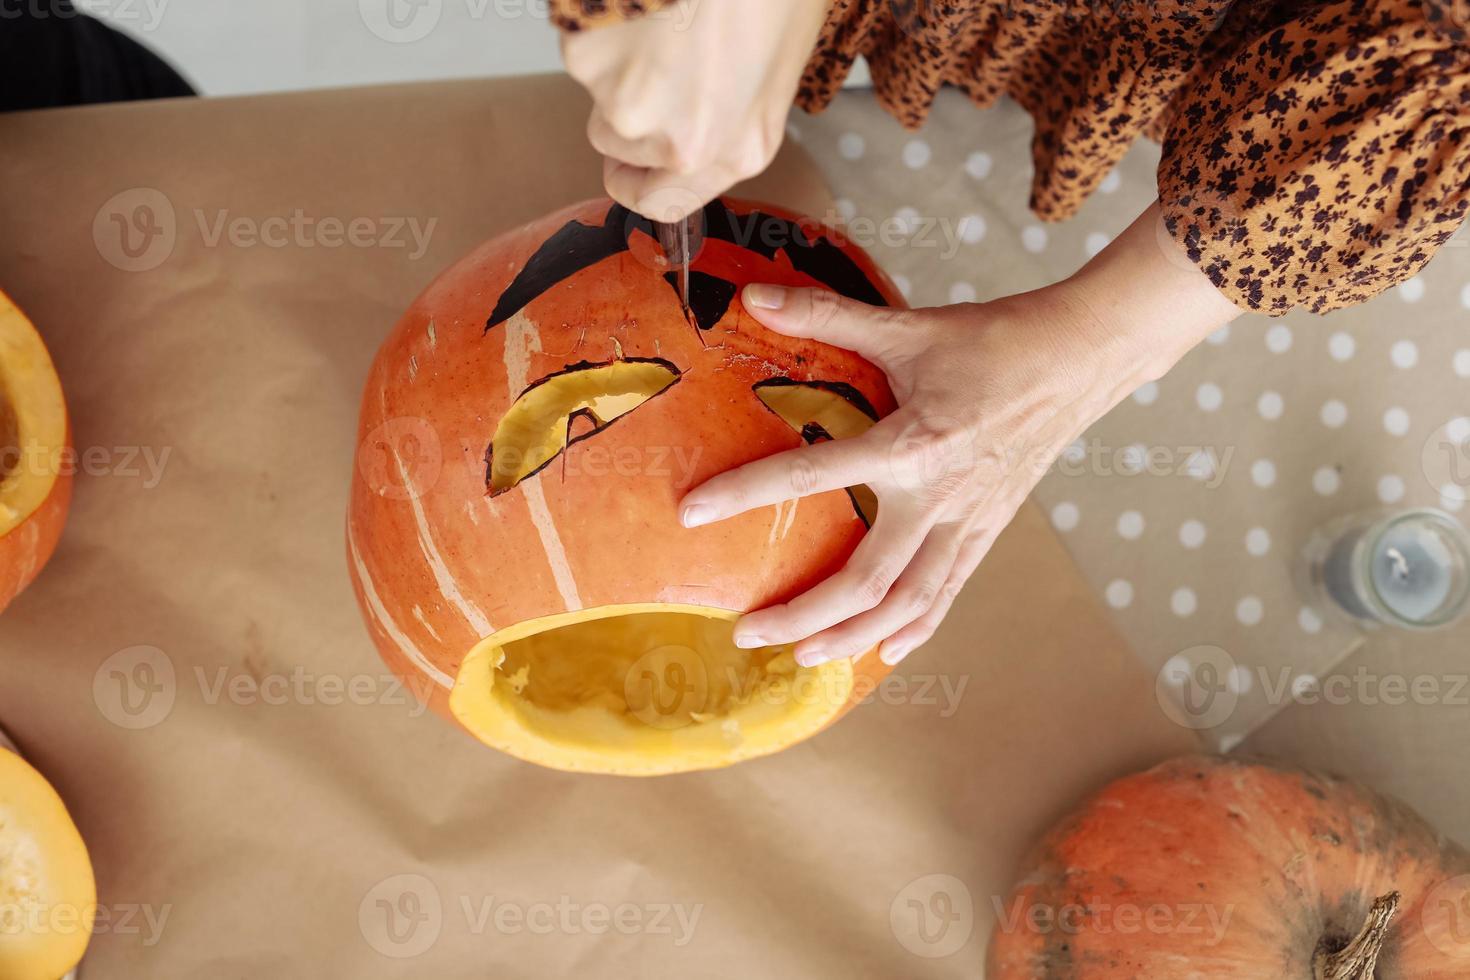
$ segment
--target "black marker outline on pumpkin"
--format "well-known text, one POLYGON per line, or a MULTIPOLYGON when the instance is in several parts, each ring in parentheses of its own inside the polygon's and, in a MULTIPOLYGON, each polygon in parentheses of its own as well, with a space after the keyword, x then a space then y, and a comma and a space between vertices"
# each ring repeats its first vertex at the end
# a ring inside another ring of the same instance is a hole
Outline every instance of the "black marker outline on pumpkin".
POLYGON ((644 407, 647 403, 665 393, 681 381, 683 372, 672 362, 659 357, 624 357, 599 362, 583 361, 570 364, 527 385, 507 409, 507 414, 531 391, 557 378, 586 370, 609 367, 618 363, 654 363, 670 371, 674 377, 669 383, 636 406, 574 438, 570 438, 571 419, 585 415, 597 423, 596 416, 584 408, 570 414, 568 421, 568 438, 561 449, 531 471, 522 475, 509 486, 497 490, 493 488, 493 467, 494 439, 489 443, 484 455, 486 496, 493 498, 517 488, 521 483, 535 476, 556 460, 563 457, 572 446, 605 431, 621 419, 644 407))
MULTIPOLYGON (((852 257, 826 237, 809 239, 798 222, 757 211, 738 216, 717 198, 704 207, 705 237, 728 242, 770 259, 783 250, 795 269, 846 297, 875 306, 888 306, 885 298, 852 257)), ((514 315, 552 287, 600 261, 628 250, 635 229, 652 236, 652 223, 619 204, 612 204, 601 225, 589 225, 577 220, 569 221, 538 247, 499 298, 486 323, 485 333, 514 315)), ((726 282, 710 275, 711 281, 726 282)))
MULTIPOLYGON (((706 331, 714 327, 723 317, 737 292, 736 284, 728 280, 692 269, 689 275, 689 301, 690 312, 698 329, 706 331)), ((677 296, 679 272, 667 272, 664 277, 677 296)))

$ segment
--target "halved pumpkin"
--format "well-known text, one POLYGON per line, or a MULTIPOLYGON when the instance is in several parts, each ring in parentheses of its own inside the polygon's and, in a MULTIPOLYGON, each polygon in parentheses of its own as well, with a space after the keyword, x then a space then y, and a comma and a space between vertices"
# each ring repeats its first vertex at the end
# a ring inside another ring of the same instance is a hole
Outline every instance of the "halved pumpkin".
POLYGON ((78 831, 59 796, 45 778, 16 753, 0 733, 0 976, 8 980, 57 980, 77 965, 87 947, 97 908, 95 883, 89 855, 78 831))
POLYGON ((854 353, 768 331, 746 314, 734 296, 750 281, 831 288, 867 302, 900 305, 898 293, 862 252, 821 227, 765 206, 718 200, 705 211, 706 244, 694 264, 693 323, 659 267, 636 252, 652 244, 643 220, 606 200, 578 205, 490 242, 445 273, 419 298, 380 350, 363 395, 358 466, 348 518, 348 553, 359 599, 380 652, 434 706, 490 746, 535 763, 572 771, 649 775, 716 767, 781 750, 821 730, 849 709, 888 669, 874 656, 802 669, 786 645, 743 651, 732 642, 732 624, 743 612, 790 599, 840 569, 866 530, 858 508, 841 492, 820 494, 692 530, 681 526, 678 507, 685 492, 718 472, 814 440, 855 436, 895 405, 882 373, 854 353), (447 464, 418 473, 414 460, 429 432, 447 464), (409 489, 380 486, 384 458, 409 489), (412 444, 390 434, 413 430, 412 444))
POLYGON ((60 536, 70 501, 72 478, 65 456, 70 447, 67 413, 61 385, 44 344, 27 317, 0 291, 0 611, 30 583, 51 556, 60 536))

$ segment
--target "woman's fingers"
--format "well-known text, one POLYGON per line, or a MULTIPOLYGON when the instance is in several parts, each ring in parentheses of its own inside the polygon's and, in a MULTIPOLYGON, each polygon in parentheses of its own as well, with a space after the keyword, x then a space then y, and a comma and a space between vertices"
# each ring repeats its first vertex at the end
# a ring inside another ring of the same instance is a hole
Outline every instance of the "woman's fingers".
POLYGON ((972 532, 961 545, 955 562, 929 609, 883 641, 878 654, 882 662, 889 665, 897 664, 913 651, 929 640, 947 615, 953 603, 988 551, 990 543, 982 533, 972 532))
POLYGON ((608 121, 600 110, 594 109, 589 119, 587 132, 589 140, 594 149, 605 157, 624 165, 644 169, 667 167, 671 161, 670 149, 666 140, 646 137, 630 138, 618 132, 608 121))
POLYGON ((796 660, 803 666, 813 666, 830 660, 858 655, 871 648, 931 611, 942 595, 968 534, 965 526, 955 523, 940 523, 933 527, 918 552, 879 605, 800 643, 796 649, 796 660))
POLYGON ((930 525, 922 517, 880 500, 879 515, 842 570, 791 601, 746 614, 736 623, 734 638, 738 647, 747 648, 799 641, 879 605, 925 541, 930 525))
POLYGON ((989 552, 999 534, 1010 522, 1025 496, 1024 488, 1018 497, 1014 491, 999 495, 1000 502, 986 507, 984 524, 970 523, 972 529, 960 547, 954 564, 934 603, 928 611, 884 641, 879 652, 880 659, 887 665, 895 665, 932 637, 967 582, 989 552))
POLYGON ((901 340, 914 335, 911 329, 907 333, 894 311, 857 302, 826 289, 788 287, 769 284, 752 284, 745 287, 742 298, 746 311, 762 325, 788 336, 810 338, 854 351, 882 365, 901 340))
POLYGON ((680 173, 661 167, 638 166, 605 156, 604 167, 604 183, 609 195, 620 204, 650 219, 668 222, 679 220, 698 210, 737 180, 719 167, 692 174, 680 173))
POLYGON ((817 493, 860 485, 883 473, 888 458, 880 426, 853 438, 816 443, 757 460, 713 477, 686 495, 681 505, 681 519, 686 527, 697 527, 757 508, 817 493))

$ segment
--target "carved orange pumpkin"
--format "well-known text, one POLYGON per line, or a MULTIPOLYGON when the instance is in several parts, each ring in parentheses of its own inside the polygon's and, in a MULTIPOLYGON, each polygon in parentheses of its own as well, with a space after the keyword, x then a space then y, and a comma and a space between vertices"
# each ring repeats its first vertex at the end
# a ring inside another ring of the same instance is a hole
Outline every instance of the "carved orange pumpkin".
POLYGON ((875 656, 800 669, 787 646, 741 651, 730 640, 738 614, 795 596, 842 567, 865 530, 862 490, 823 494, 697 529, 682 528, 677 505, 685 491, 719 472, 807 441, 853 435, 895 407, 882 373, 853 353, 768 332, 743 312, 737 293, 750 281, 828 287, 875 304, 900 304, 896 291, 863 253, 821 226, 773 208, 725 199, 705 208, 706 240, 691 269, 692 316, 687 320, 646 221, 604 199, 577 205, 488 243, 447 271, 417 300, 379 351, 366 385, 348 527, 350 566, 361 606, 383 658, 431 702, 489 745, 536 763, 576 771, 655 774, 718 766, 782 749, 835 721, 886 669, 875 656))
POLYGON ((72 485, 71 469, 65 456, 71 445, 66 407, 61 386, 44 344, 27 317, 0 291, 0 611, 30 584, 53 553, 62 531, 70 501, 72 485))
POLYGON ((1446 980, 1470 976, 1470 856, 1398 802, 1336 777, 1219 757, 1185 757, 1112 783, 1050 832, 1030 858, 1014 895, 1001 907, 988 954, 990 980, 1104 980, 1225 978, 1303 980, 1446 980))

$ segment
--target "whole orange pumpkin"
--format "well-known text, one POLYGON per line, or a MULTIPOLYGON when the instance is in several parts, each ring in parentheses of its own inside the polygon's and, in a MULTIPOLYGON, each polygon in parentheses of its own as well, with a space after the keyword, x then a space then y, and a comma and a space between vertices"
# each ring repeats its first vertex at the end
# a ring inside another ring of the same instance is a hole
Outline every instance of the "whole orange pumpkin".
POLYGON ((865 254, 824 227, 776 208, 726 199, 705 208, 706 241, 693 264, 688 319, 646 220, 606 200, 585 202, 503 235, 450 268, 416 301, 380 349, 366 384, 348 523, 349 564, 361 606, 383 658, 434 705, 487 744, 533 762, 568 770, 647 775, 718 766, 779 750, 831 724, 887 670, 873 657, 800 669, 788 647, 738 650, 730 628, 740 613, 797 595, 841 567, 865 531, 863 488, 823 494, 697 529, 682 528, 677 506, 685 491, 722 470, 810 441, 855 435, 895 406, 882 373, 852 352, 777 335, 746 316, 737 295, 751 281, 827 287, 874 304, 900 305, 900 297, 865 254))
POLYGON ((990 980, 1204 980, 1214 978, 1305 980, 1442 980, 1470 977, 1470 856, 1400 803, 1339 777, 1228 758, 1186 756, 1110 784, 1050 832, 1027 861, 1017 889, 1003 906, 988 951, 990 980))
POLYGON ((69 506, 72 487, 72 468, 67 458, 71 445, 67 411, 60 383, 45 346, 30 320, 0 291, 0 611, 31 583, 51 556, 59 540, 69 506))

